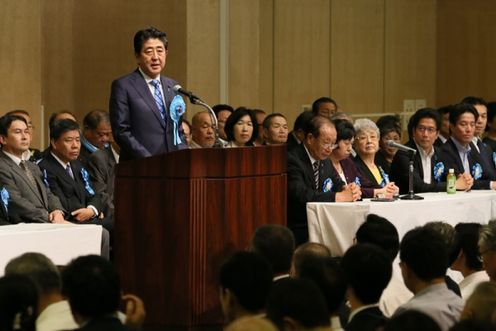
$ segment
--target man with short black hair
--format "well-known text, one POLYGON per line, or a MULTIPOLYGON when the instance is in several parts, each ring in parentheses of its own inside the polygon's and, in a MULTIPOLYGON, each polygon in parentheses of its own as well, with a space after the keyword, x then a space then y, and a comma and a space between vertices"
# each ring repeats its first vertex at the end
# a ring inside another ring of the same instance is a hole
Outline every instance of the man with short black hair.
POLYGON ((227 141, 227 137, 225 132, 224 129, 227 119, 234 111, 233 107, 229 105, 225 104, 217 104, 212 107, 213 110, 218 120, 218 132, 220 139, 221 139, 226 142, 227 141))
POLYGON ((446 331, 459 320, 463 305, 463 300, 447 287, 445 280, 445 276, 448 265, 448 253, 446 245, 441 235, 431 228, 425 227, 418 227, 408 232, 404 237, 400 246, 400 265, 405 285, 414 293, 414 297, 408 302, 397 309, 395 315, 400 314, 404 311, 413 309, 418 310, 432 317, 439 325, 443 331, 446 331))
POLYGON ((265 140, 265 145, 275 145, 286 144, 288 137, 288 128, 287 121, 285 116, 279 113, 272 113, 267 116, 264 120, 263 125, 265 140))
POLYGON ((288 228, 279 225, 267 224, 256 229, 251 239, 249 246, 249 250, 257 253, 267 259, 272 268, 274 281, 284 278, 289 277, 290 268, 295 246, 294 236, 288 228))
POLYGON ((319 115, 327 118, 331 118, 332 115, 336 112, 337 112, 338 108, 336 101, 329 97, 323 97, 316 99, 312 104, 312 111, 315 115, 319 115))
POLYGON ((392 268, 391 261, 383 250, 375 245, 371 244, 358 244, 348 249, 344 255, 341 264, 347 279, 348 284, 347 297, 350 304, 351 312, 346 330, 349 331, 374 331, 386 324, 387 319, 383 314, 379 308, 379 301, 384 290, 390 281, 392 273, 392 268))

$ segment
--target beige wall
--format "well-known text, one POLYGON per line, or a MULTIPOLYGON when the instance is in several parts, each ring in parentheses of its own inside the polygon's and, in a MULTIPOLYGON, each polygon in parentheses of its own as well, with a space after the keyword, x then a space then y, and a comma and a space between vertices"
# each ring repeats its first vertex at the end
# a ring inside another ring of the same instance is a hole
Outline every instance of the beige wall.
MULTIPOLYGON (((41 146, 41 108, 45 109, 46 114, 63 109, 72 110, 81 119, 87 111, 96 108, 107 109, 110 84, 112 80, 133 70, 135 65, 131 40, 136 30, 152 24, 168 33, 170 43, 166 74, 174 78, 183 86, 194 91, 211 105, 223 102, 285 113, 291 123, 304 106, 323 95, 333 96, 345 111, 353 113, 401 112, 404 99, 427 99, 427 105, 434 106, 455 102, 465 95, 472 94, 496 100, 496 83, 492 78, 496 72, 494 36, 496 32, 496 7, 491 0, 191 0, 84 0, 1 0, 0 23, 0 114, 17 107, 31 111, 36 126, 35 147, 41 146)), ((198 108, 190 105, 189 118, 198 108)))

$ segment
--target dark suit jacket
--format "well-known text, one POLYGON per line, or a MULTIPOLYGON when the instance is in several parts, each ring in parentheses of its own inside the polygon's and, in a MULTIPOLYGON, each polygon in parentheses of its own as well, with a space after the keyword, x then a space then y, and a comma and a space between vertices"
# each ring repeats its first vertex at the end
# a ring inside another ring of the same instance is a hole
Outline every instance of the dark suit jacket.
POLYGON ((473 143, 471 143, 471 149, 472 149, 471 153, 475 153, 478 154, 478 158, 481 160, 483 169, 487 172, 487 178, 492 180, 496 180, 496 173, 495 164, 493 158, 493 152, 491 148, 479 139, 477 141, 477 146, 479 150, 475 147, 473 143))
MULTIPOLYGON (((411 140, 405 145, 418 151, 414 157, 413 188, 414 192, 440 192, 446 190, 446 177, 448 170, 447 166, 443 161, 441 149, 434 145, 434 154, 431 159, 431 183, 429 184, 424 183, 423 178, 424 176, 421 158, 416 145, 414 141, 411 140), (436 181, 434 174, 435 165, 440 162, 444 165, 444 171, 439 181, 436 181)), ((391 169, 391 179, 400 189, 400 193, 403 194, 408 193, 409 187, 409 171, 410 153, 399 150, 394 157, 391 169)))
POLYGON ((357 313, 346 326, 346 331, 375 331, 379 328, 385 325, 388 319, 386 318, 378 307, 371 307, 357 313))
POLYGON ((9 194, 8 212, 9 216, 9 222, 13 223, 28 222, 44 223, 49 222, 48 218, 48 214, 55 210, 65 210, 57 197, 49 190, 45 187, 40 169, 33 163, 27 162, 27 166, 31 171, 37 184, 37 188, 34 188, 22 168, 18 165, 8 156, 2 151, 0 151, 0 182, 7 190, 9 194))
POLYGON ((363 198, 372 198, 374 195, 374 189, 382 187, 373 183, 366 177, 362 176, 355 164, 353 160, 349 157, 345 159, 340 161, 340 164, 343 170, 347 183, 356 182, 357 177, 361 188, 363 198))
POLYGON ((178 83, 164 76, 160 77, 163 90, 167 115, 166 125, 162 119, 160 112, 152 94, 144 78, 138 69, 132 73, 112 82, 109 110, 113 135, 120 148, 120 157, 122 161, 157 155, 187 148, 185 142, 175 146, 173 142, 173 123, 169 111, 170 103, 177 94, 172 87, 178 83))
MULTIPOLYGON (((288 153, 288 195, 287 208, 288 226, 295 232, 295 236, 298 236, 295 230, 300 231, 308 237, 308 231, 306 209, 306 202, 335 202, 335 193, 341 191, 344 184, 337 174, 332 171, 331 163, 328 159, 321 162, 319 177, 319 189, 315 190, 315 185, 312 165, 303 144, 288 153), (330 190, 326 189, 330 186, 330 190), (327 184, 326 188, 323 187, 327 184)), ((302 237, 296 242, 306 239, 302 237)))
POLYGON ((293 131, 291 131, 290 133, 289 131, 287 142, 288 151, 290 151, 292 150, 301 144, 302 143, 299 143, 293 134, 293 131))
MULTIPOLYGON (((455 144, 451 138, 442 146, 442 157, 444 158, 445 164, 447 169, 453 168, 456 176, 464 172, 464 168, 457 149, 455 144)), ((484 162, 480 159, 480 155, 472 147, 472 151, 470 152, 468 157, 471 175, 474 176, 473 170, 473 166, 477 163, 481 165, 483 172, 481 178, 477 180, 474 179, 474 183, 471 189, 490 189, 490 181, 493 180, 489 177, 490 171, 484 168, 484 162)))
MULTIPOLYGON (((77 160, 70 162, 74 178, 73 180, 60 163, 55 159, 51 153, 48 153, 43 160, 40 161, 39 165, 42 170, 46 171, 47 179, 50 189, 60 200, 63 206, 68 213, 92 205, 100 212, 104 209, 104 205, 101 194, 95 192, 94 196, 85 189, 85 184, 83 180, 82 171, 83 168, 81 162, 77 160)), ((95 218, 84 223, 98 224, 102 225, 109 229, 110 219, 100 220, 95 218)), ((72 217, 66 218, 71 221, 76 222, 72 217)), ((94 189, 90 180, 90 186, 94 189)))
POLYGON ((103 201, 105 205, 105 215, 113 215, 114 207, 113 201, 114 193, 114 170, 116 162, 111 149, 106 149, 104 150, 98 150, 88 156, 87 163, 87 169, 90 175, 91 181, 96 192, 101 193, 103 201))
POLYGON ((358 154, 353 158, 353 160, 362 178, 367 182, 368 182, 371 188, 382 188, 381 183, 378 183, 376 179, 370 170, 360 157, 358 154))

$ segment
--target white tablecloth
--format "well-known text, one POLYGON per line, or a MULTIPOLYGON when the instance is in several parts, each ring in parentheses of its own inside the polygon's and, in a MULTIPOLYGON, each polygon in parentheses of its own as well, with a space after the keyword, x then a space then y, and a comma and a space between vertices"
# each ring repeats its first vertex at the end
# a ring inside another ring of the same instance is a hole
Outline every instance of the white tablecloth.
POLYGON ((43 254, 50 258, 57 265, 65 265, 74 258, 82 255, 95 254, 100 255, 101 247, 102 227, 98 225, 55 224, 54 224, 22 224, 0 226, 0 276, 4 274, 5 265, 13 258, 18 256, 26 252, 38 252, 43 254))
POLYGON ((485 224, 490 220, 496 218, 496 191, 484 191, 458 192, 452 196, 445 193, 428 193, 418 194, 426 199, 414 201, 400 200, 392 202, 373 202, 369 200, 352 203, 307 203, 307 211, 310 241, 322 243, 330 248, 333 256, 341 256, 352 245, 357 229, 364 222, 366 214, 373 213, 386 218, 394 224, 398 231, 401 239, 407 231, 431 221, 445 221, 454 226, 460 222, 474 222, 485 224))

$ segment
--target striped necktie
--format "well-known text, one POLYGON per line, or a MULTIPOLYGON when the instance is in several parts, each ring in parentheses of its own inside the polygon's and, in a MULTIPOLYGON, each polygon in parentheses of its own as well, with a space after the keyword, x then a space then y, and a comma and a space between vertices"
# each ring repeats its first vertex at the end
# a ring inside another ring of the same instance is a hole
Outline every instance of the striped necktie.
POLYGON ((154 88, 154 93, 153 95, 158 108, 160 111, 161 116, 164 121, 166 120, 166 111, 163 97, 162 96, 160 85, 160 80, 156 79, 150 82, 154 88))
POLYGON ((315 189, 318 190, 319 186, 319 161, 315 161, 313 164, 313 171, 314 177, 315 189))
POLYGON ((33 186, 33 187, 37 188, 36 180, 35 179, 30 169, 27 167, 25 159, 20 162, 20 166, 26 174, 27 177, 30 182, 33 186))

